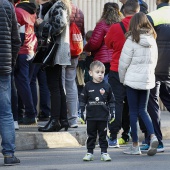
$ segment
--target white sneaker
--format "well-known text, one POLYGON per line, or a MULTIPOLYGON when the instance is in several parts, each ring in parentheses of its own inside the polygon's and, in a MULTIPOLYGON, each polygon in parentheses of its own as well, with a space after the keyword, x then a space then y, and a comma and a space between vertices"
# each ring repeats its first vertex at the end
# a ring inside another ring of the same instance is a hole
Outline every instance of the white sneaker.
POLYGON ((135 147, 131 146, 123 152, 124 154, 135 155, 140 155, 141 153, 140 147, 138 146, 135 147))
POLYGON ((110 155, 107 153, 103 153, 101 156, 101 160, 104 161, 111 161, 110 155))
POLYGON ((14 121, 14 126, 15 130, 19 130, 19 128, 18 121, 14 121))
POLYGON ((87 153, 83 159, 83 161, 93 161, 94 159, 94 158, 93 154, 89 153, 87 153))
POLYGON ((148 157, 149 156, 152 156, 156 154, 157 153, 157 149, 159 142, 158 144, 158 140, 156 136, 153 136, 150 141, 150 146, 147 152, 148 157))
POLYGON ((78 124, 73 124, 69 126, 71 127, 69 128, 78 128, 78 124))

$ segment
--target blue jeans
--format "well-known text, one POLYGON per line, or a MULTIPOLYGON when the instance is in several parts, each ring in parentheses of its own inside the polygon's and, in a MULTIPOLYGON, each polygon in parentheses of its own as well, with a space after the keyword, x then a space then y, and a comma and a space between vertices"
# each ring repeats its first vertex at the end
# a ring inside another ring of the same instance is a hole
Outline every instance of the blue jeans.
POLYGON ((0 116, 0 134, 2 138, 2 142, 1 145, 3 149, 2 150, 2 154, 5 155, 13 155, 15 151, 15 132, 14 128, 13 117, 11 109, 11 75, 6 76, 8 75, 2 76, 1 74, 0 79, 0 116))
POLYGON ((38 102, 37 95, 37 90, 36 79, 38 79, 39 90, 40 94, 40 111, 46 116, 50 116, 50 93, 47 85, 46 72, 41 70, 40 67, 42 66, 38 64, 35 64, 35 66, 33 74, 31 81, 31 88, 33 99, 34 104, 34 108, 35 108, 37 114, 36 106, 37 108, 37 100, 38 102))
POLYGON ((147 129, 147 131, 149 135, 154 134, 154 131, 151 119, 147 111, 147 107, 148 103, 150 90, 140 90, 134 89, 130 87, 127 86, 126 88, 128 101, 129 107, 130 117, 130 121, 132 137, 133 142, 138 142, 138 138, 137 121, 139 116, 143 121, 147 129))
POLYGON ((34 67, 31 60, 27 61, 27 59, 29 55, 23 54, 22 55, 18 55, 17 61, 16 66, 17 64, 17 68, 15 70, 15 81, 18 93, 21 99, 23 104, 25 107, 25 116, 28 117, 32 118, 36 117, 36 112, 34 108, 33 100, 32 95, 30 84, 30 81, 33 73, 34 67))

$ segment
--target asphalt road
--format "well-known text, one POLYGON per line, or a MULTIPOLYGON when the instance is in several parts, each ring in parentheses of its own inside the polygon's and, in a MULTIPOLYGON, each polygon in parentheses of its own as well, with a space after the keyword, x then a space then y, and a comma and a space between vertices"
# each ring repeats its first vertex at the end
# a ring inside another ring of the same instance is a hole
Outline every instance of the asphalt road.
POLYGON ((1 155, 0 160, 0 169, 9 170, 104 170, 102 169, 109 170, 170 170, 170 140, 165 140, 164 142, 166 151, 164 153, 160 153, 154 156, 148 156, 144 154, 138 156, 126 155, 121 152, 127 147, 123 146, 117 149, 115 148, 109 148, 108 151, 113 161, 109 162, 104 162, 100 160, 100 148, 95 149, 94 157, 94 161, 88 162, 83 162, 82 159, 86 152, 86 147, 76 148, 70 148, 48 149, 42 149, 27 151, 17 151, 16 156, 21 160, 21 164, 16 166, 8 167, 3 167, 3 159, 1 155))

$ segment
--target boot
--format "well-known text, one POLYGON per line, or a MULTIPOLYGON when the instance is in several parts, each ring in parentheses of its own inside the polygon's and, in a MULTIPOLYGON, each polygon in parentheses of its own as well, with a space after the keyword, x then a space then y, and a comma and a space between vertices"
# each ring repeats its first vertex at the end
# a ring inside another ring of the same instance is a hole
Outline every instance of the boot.
POLYGON ((68 120, 66 119, 62 119, 64 120, 60 120, 61 125, 61 129, 64 128, 65 128, 65 131, 67 131, 69 126, 68 120))
POLYGON ((38 130, 38 131, 43 132, 53 132, 57 131, 58 132, 61 128, 61 126, 59 120, 54 118, 50 118, 50 119, 47 124, 43 127, 39 127, 38 130))

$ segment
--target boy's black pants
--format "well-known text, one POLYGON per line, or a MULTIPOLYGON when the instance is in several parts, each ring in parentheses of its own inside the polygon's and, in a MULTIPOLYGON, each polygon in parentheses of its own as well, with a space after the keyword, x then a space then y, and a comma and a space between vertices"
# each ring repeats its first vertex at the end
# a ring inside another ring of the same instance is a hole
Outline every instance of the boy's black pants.
POLYGON ((100 121, 92 120, 88 120, 87 123, 87 134, 88 136, 87 141, 87 145, 88 153, 92 153, 93 155, 93 150, 95 147, 95 145, 97 137, 97 132, 99 136, 99 144, 101 149, 101 153, 107 153, 108 143, 106 138, 107 134, 107 121, 100 121))

